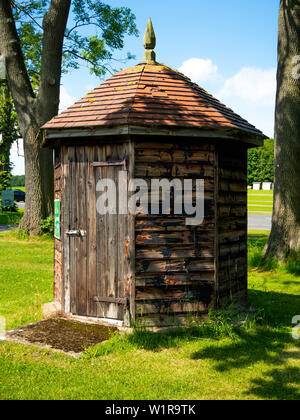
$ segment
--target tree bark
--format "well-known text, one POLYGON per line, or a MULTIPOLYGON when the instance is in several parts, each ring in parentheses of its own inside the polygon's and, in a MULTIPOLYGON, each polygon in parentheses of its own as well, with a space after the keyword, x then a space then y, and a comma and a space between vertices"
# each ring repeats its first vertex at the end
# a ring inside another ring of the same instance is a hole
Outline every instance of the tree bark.
POLYGON ((53 151, 41 149, 40 127, 48 121, 58 113, 61 71, 63 39, 72 0, 52 0, 43 21, 43 49, 41 67, 39 93, 35 97, 27 72, 12 12, 10 1, 6 0, 0 0, 0 49, 5 59, 8 81, 14 102, 24 143, 25 166, 26 202, 24 214, 20 227, 27 230, 32 236, 39 233, 42 219, 53 214, 53 151))
POLYGON ((275 183, 273 217, 271 234, 266 249, 266 257, 274 257, 281 261, 290 251, 300 249, 300 78, 297 78, 295 69, 297 58, 300 54, 300 9, 299 0, 281 0, 279 18, 278 55, 277 88, 275 130, 275 183))

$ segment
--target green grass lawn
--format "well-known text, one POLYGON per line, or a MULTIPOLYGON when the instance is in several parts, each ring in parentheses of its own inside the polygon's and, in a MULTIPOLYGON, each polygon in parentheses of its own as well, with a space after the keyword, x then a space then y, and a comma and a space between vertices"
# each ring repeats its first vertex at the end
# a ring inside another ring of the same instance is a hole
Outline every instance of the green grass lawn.
MULTIPOLYGON (((1 211, 1 206, 0 209, 0 224, 4 224, 11 225, 19 224, 22 217, 24 213, 24 209, 18 209, 18 211, 17 212, 1 211)), ((18 189, 24 191, 25 191, 25 187, 10 187, 10 189, 18 189)), ((0 205, 1 203, 1 193, 0 195, 0 205)))
POLYGON ((6 224, 10 225, 19 224, 20 221, 24 213, 24 209, 18 209, 18 211, 17 212, 13 212, 3 211, 3 213, 0 209, 0 224, 6 224))
MULTIPOLYGON (((18 225, 23 216, 24 212, 24 209, 17 209, 19 210, 15 212, 5 211, 1 211, 1 206, 0 208, 0 225, 18 225)), ((19 190, 25 191, 25 187, 10 187, 10 189, 19 190)), ((1 203, 1 193, 0 195, 0 205, 1 203)))
MULTIPOLYGON (((292 274, 291 267, 265 267, 259 255, 267 239, 266 232, 252 232, 249 238, 249 299, 252 306, 259 309, 257 314, 238 326, 233 326, 228 320, 236 316, 229 311, 221 314, 214 314, 203 326, 162 334, 157 334, 141 331, 127 336, 117 335, 108 341, 88 350, 82 358, 77 359, 31 346, 4 342, 0 342, 0 399, 183 399, 300 399, 300 340, 294 340, 291 335, 291 318, 300 313, 300 274, 292 274)), ((0 315, 6 316, 8 329, 41 318, 41 304, 52 300, 53 245, 51 241, 21 241, 3 234, 0 238, 0 315)))
POLYGON ((5 316, 7 323, 7 328, 11 329, 17 326, 37 320, 41 318, 41 305, 46 302, 51 300, 53 295, 51 286, 53 269, 53 241, 26 240, 24 241, 17 240, 11 235, 0 234, 0 315, 5 316))
POLYGON ((25 187, 23 186, 19 187, 21 186, 16 186, 18 187, 9 187, 9 189, 13 189, 20 190, 25 192, 25 187))
POLYGON ((273 191, 267 191, 257 190, 259 191, 252 190, 248 190, 248 210, 249 214, 272 214, 273 204, 273 191))

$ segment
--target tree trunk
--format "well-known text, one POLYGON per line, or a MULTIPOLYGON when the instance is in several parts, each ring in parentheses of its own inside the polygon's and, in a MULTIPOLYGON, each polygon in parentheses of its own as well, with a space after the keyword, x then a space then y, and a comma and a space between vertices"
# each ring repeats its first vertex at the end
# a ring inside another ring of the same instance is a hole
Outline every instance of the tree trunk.
POLYGON ((278 64, 275 133, 275 183, 273 217, 272 228, 266 251, 266 257, 274 257, 281 261, 290 251, 300 249, 300 74, 296 70, 296 64, 299 60, 300 48, 300 9, 299 0, 281 0, 279 18, 278 64))
POLYGON ((46 217, 47 213, 43 207, 42 186, 42 177, 39 154, 40 154, 40 143, 36 140, 39 130, 38 125, 31 122, 29 131, 23 136, 24 144, 25 168, 26 203, 23 217, 20 226, 21 229, 25 229, 33 235, 39 234, 39 231, 41 220, 46 217))
POLYGON ((22 51, 12 12, 11 5, 7 0, 0 0, 0 48, 5 61, 9 84, 19 121, 20 128, 24 142, 25 166, 26 200, 24 215, 19 228, 26 229, 32 236, 39 233, 42 219, 53 214, 53 151, 41 148, 41 138, 39 130, 42 126, 58 113, 61 71, 63 39, 70 8, 71 0, 51 0, 49 8, 43 19, 43 50, 41 64, 39 94, 35 96, 28 76, 22 51))

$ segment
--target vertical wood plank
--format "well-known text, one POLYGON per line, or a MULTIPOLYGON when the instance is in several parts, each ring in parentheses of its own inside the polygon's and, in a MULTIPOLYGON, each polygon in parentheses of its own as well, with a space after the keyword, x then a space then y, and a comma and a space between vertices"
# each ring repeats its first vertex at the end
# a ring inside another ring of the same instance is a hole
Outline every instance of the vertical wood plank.
POLYGON ((214 239, 214 271, 215 285, 214 302, 214 306, 217 307, 218 305, 219 281, 219 241, 218 206, 219 201, 218 197, 219 187, 219 154, 217 149, 215 149, 214 177, 214 228, 215 232, 214 239))
POLYGON ((88 244, 87 257, 88 262, 87 267, 88 299, 87 306, 87 315, 95 317, 97 314, 97 307, 94 298, 97 294, 97 249, 96 251, 97 243, 97 230, 96 219, 97 215, 96 210, 96 196, 95 173, 95 168, 90 163, 94 161, 94 147, 86 147, 86 154, 88 158, 87 193, 87 240, 88 244))
MULTIPOLYGON (((136 307, 135 298, 136 294, 135 277, 135 215, 129 215, 128 225, 128 229, 129 259, 129 271, 128 275, 130 299, 130 310, 131 320, 135 323, 136 317, 136 307)), ((135 178, 135 144, 131 139, 128 146, 129 147, 128 156, 128 181, 129 181, 135 178)))
MULTIPOLYGON (((85 236, 76 238, 77 248, 77 261, 76 259, 77 267, 77 292, 76 296, 77 306, 77 313, 80 315, 87 315, 87 236, 85 236)), ((85 152, 85 148, 82 146, 77 148, 77 184, 78 188, 77 201, 78 227, 79 230, 87 231, 87 205, 86 196, 87 162, 85 152)))
MULTIPOLYGON (((128 246, 127 248, 128 230, 128 214, 124 215, 119 215, 119 228, 118 251, 118 262, 119 266, 118 285, 118 297, 122 298, 126 297, 126 283, 128 271, 127 252, 128 246)), ((127 305, 126 307, 119 305, 119 309, 118 318, 123 319, 126 325, 129 325, 129 315, 127 305)), ((127 175, 125 179, 123 184, 120 185, 120 189, 128 191, 128 169, 126 164, 124 167, 120 167, 120 171, 126 171, 127 175)), ((122 145, 122 149, 119 153, 123 160, 128 154, 128 143, 122 145)), ((118 187, 119 185, 119 179, 118 181, 118 187)))
MULTIPOLYGON (((69 221, 68 230, 72 230, 77 228, 77 196, 76 173, 76 147, 69 147, 68 150, 69 179, 68 184, 68 193, 66 197, 69 202, 69 221)), ((77 313, 76 303, 77 283, 76 279, 77 275, 77 267, 76 260, 77 256, 76 243, 76 238, 69 237, 69 246, 70 250, 69 254, 70 256, 69 262, 70 284, 70 311, 73 315, 77 313)))
MULTIPOLYGON (((118 238, 118 216, 115 214, 108 214, 107 217, 108 227, 107 225, 108 237, 108 254, 110 257, 108 263, 108 272, 107 293, 106 297, 117 297, 118 283, 118 248, 117 244, 118 238)), ((117 318, 118 305, 112 303, 108 304, 107 303, 108 309, 107 317, 111 318, 117 318)), ((118 173, 119 167, 110 166, 107 171, 108 173, 108 178, 114 181, 116 186, 116 174, 118 173)))
MULTIPOLYGON (((96 264, 97 270, 96 274, 97 290, 97 296, 101 296, 105 293, 104 286, 106 274, 106 237, 105 222, 106 216, 97 213, 96 221, 97 237, 97 260, 96 264)), ((100 145, 95 148, 94 156, 96 161, 105 161, 106 156, 105 153, 104 145, 100 145)), ((95 181, 96 185, 99 180, 105 178, 105 168, 95 168, 95 181)), ((97 303, 97 317, 101 318, 105 316, 105 308, 103 303, 97 303)), ((96 201, 100 193, 96 192, 96 201)))
POLYGON ((62 217, 61 232, 63 248, 63 268, 64 290, 63 302, 64 306, 64 313, 70 313, 70 250, 69 237, 65 233, 69 230, 70 224, 70 197, 71 177, 69 165, 68 151, 66 147, 62 147, 61 153, 63 166, 62 173, 63 180, 62 181, 62 195, 63 199, 62 210, 62 217))

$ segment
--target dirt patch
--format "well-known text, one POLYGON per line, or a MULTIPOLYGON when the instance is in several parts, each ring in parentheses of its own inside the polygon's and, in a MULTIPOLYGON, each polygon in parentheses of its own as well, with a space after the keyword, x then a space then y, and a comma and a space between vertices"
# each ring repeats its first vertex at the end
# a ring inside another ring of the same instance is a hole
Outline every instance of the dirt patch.
POLYGON ((7 333, 7 337, 11 339, 49 347, 66 352, 79 353, 83 351, 87 348, 109 339, 117 330, 117 328, 98 325, 85 324, 78 322, 55 318, 45 320, 19 328, 7 333))

